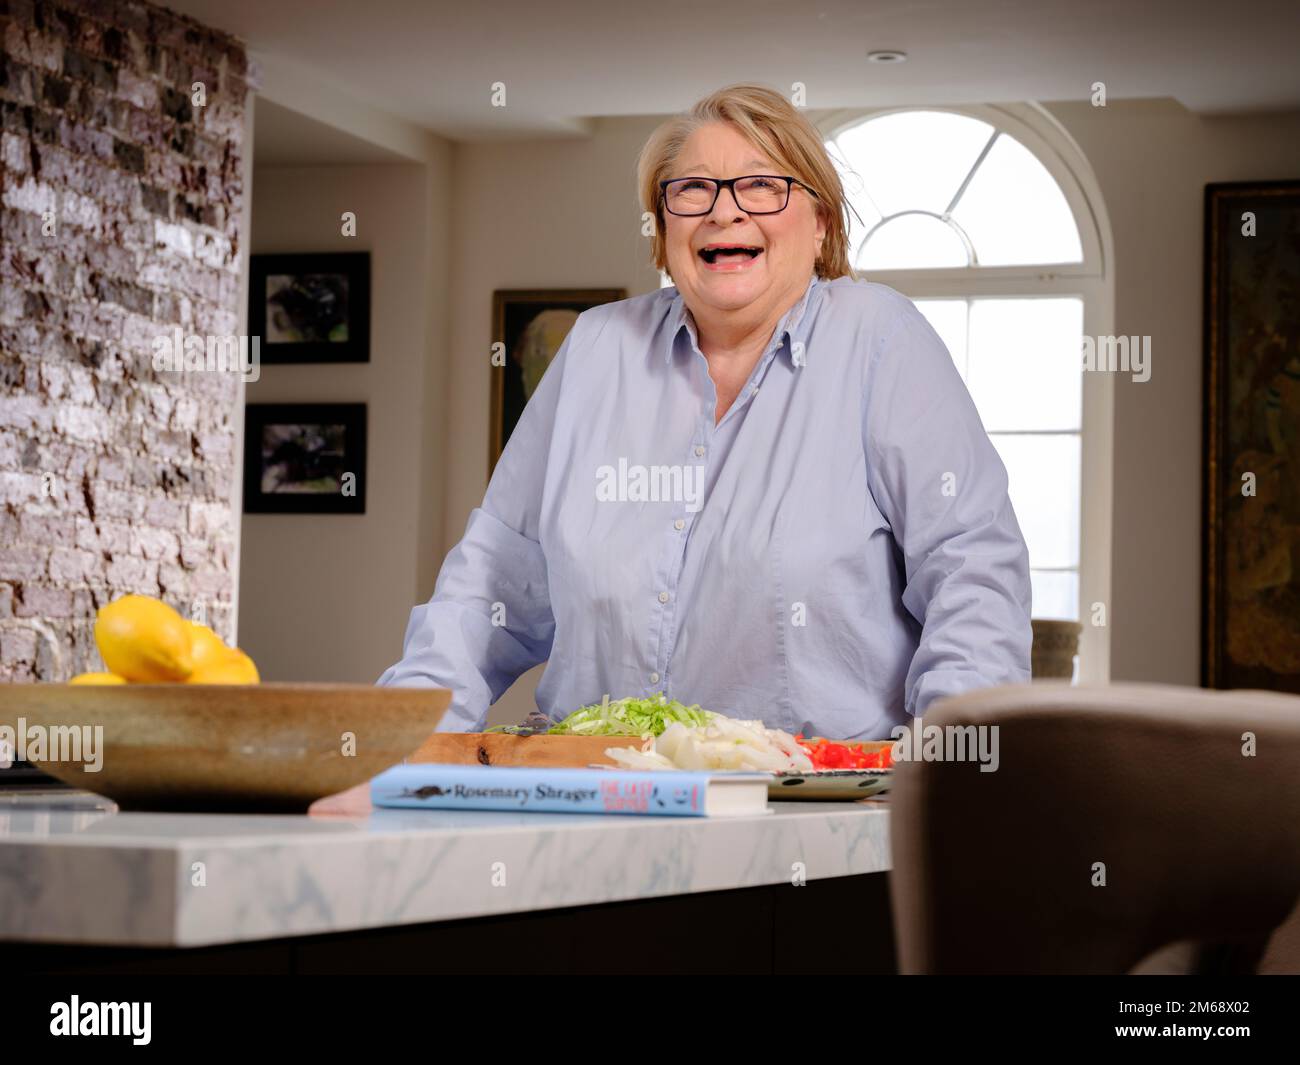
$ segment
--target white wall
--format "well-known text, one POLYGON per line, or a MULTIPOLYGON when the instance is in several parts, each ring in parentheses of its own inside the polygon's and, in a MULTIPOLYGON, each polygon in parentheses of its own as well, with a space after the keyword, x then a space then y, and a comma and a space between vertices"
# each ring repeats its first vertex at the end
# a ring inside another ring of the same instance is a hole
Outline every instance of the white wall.
POLYGON ((1201 564, 1203 196, 1207 182, 1300 178, 1300 113, 1208 118, 1195 117, 1173 101, 1113 101, 1103 109, 1084 103, 1053 104, 1049 107, 1082 148, 1099 180, 1111 220, 1115 253, 1115 334, 1152 336, 1152 375, 1144 384, 1120 374, 1115 389, 1111 679, 1198 685, 1201 564))
POLYGON ((366 402, 368 406, 367 502, 365 515, 243 515, 239 638, 268 680, 373 682, 398 656, 410 607, 430 594, 437 560, 441 557, 442 423, 446 369, 447 160, 440 165, 396 164, 256 170, 252 210, 252 253, 369 250, 372 256, 372 327, 370 363, 263 367, 261 381, 247 387, 248 402, 366 402), (357 237, 342 237, 340 215, 346 210, 357 213, 357 237))

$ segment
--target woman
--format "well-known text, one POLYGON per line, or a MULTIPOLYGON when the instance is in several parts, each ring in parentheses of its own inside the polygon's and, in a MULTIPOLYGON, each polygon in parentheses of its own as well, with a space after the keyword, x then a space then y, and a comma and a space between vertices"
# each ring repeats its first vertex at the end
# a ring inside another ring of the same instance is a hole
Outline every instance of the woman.
POLYGON ((579 316, 523 413, 461 542, 446 558, 432 600, 411 612, 403 656, 377 683, 446 686, 455 694, 442 730, 478 731, 493 703, 525 669, 549 662, 536 694, 540 709, 554 719, 603 697, 658 693, 786 730, 839 738, 881 737, 938 698, 976 687, 1028 680, 1031 636, 1028 554, 1007 494, 1006 474, 945 347, 911 302, 888 288, 855 280, 847 262, 847 206, 836 171, 815 129, 779 93, 740 85, 719 91, 654 132, 638 161, 642 204, 655 217, 652 256, 677 287, 588 310, 579 316))

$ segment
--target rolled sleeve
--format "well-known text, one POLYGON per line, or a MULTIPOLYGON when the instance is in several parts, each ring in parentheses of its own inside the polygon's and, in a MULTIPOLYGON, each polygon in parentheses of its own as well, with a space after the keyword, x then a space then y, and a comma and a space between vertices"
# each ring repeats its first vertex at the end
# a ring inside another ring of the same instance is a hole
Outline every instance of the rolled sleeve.
POLYGON ((1005 467, 982 425, 977 410, 943 342, 911 302, 900 300, 899 317, 873 353, 866 389, 863 432, 870 488, 902 554, 905 570, 903 605, 922 627, 919 642, 905 681, 905 711, 918 716, 939 698, 982 687, 1029 680, 1032 635, 1028 552, 1010 501, 1005 467))

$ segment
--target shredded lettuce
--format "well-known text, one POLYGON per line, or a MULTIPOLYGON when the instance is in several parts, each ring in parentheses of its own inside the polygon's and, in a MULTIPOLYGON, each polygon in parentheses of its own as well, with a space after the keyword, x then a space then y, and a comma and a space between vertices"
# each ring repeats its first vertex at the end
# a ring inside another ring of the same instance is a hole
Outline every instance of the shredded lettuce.
POLYGON ((549 734, 606 736, 647 735, 660 736, 670 724, 678 723, 688 727, 704 726, 718 716, 695 705, 687 706, 675 700, 668 700, 661 692, 647 698, 628 697, 613 701, 606 695, 601 703, 583 707, 574 711, 548 730, 549 734))

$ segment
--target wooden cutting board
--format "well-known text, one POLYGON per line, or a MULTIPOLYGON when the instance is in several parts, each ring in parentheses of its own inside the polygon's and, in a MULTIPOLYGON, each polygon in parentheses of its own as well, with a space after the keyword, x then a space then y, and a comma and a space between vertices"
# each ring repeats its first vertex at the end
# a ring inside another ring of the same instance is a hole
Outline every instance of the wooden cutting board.
POLYGON ((465 764, 498 765, 502 766, 581 767, 594 764, 614 766, 615 762, 603 753, 609 747, 640 747, 640 737, 598 737, 559 735, 518 736, 498 733, 440 733, 430 736, 407 761, 414 763, 465 764))
MULTIPOLYGON (((471 764, 521 766, 581 767, 591 765, 617 765, 603 753, 610 747, 640 747, 640 737, 595 737, 560 735, 519 736, 496 733, 440 733, 430 736, 407 761, 416 763, 471 764)), ((891 745, 892 741, 849 741, 872 752, 891 745)))

